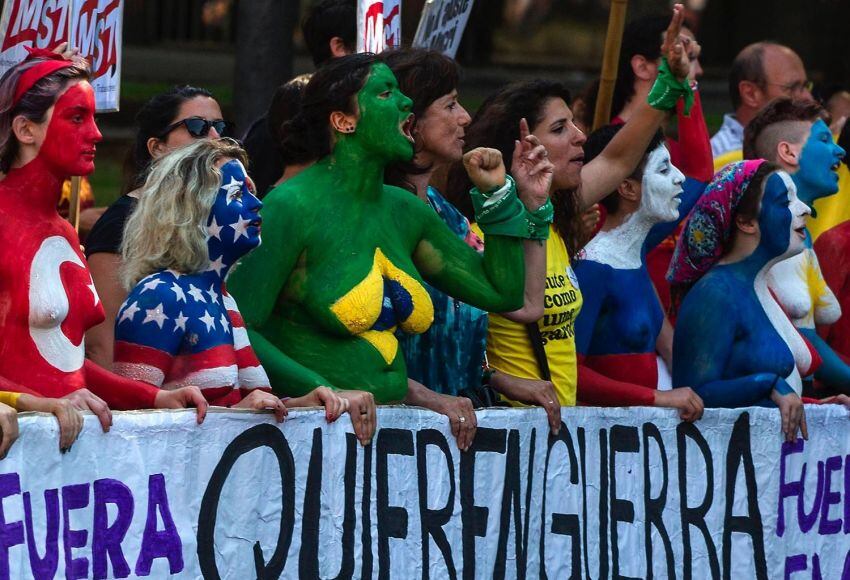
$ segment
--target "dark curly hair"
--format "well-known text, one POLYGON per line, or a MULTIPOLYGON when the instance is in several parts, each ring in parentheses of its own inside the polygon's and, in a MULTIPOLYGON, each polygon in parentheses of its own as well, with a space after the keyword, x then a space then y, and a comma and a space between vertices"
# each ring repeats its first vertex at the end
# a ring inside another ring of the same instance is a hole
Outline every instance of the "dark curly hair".
MULTIPOLYGON (((515 140, 519 139, 519 123, 522 118, 527 119, 532 133, 541 121, 546 104, 552 99, 561 99, 566 103, 570 103, 570 93, 561 82, 539 79, 510 84, 488 97, 476 113, 466 131, 466 149, 470 150, 479 147, 489 147, 497 149, 501 152, 506 168, 510 172, 515 140)), ((554 208, 554 225, 557 232, 562 237, 571 256, 575 255, 584 243, 579 204, 575 190, 560 190, 551 195, 554 208)), ((475 218, 468 192, 472 185, 461 163, 457 163, 450 169, 446 198, 471 220, 475 218)))

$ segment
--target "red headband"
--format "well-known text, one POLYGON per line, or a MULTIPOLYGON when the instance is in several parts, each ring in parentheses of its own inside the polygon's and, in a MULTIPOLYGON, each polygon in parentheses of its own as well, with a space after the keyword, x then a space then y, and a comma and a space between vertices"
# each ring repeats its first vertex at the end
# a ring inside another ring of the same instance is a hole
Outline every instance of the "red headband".
POLYGON ((26 62, 32 59, 39 58, 48 59, 27 69, 19 78, 14 95, 13 106, 16 106, 25 93, 31 89, 39 80, 61 69, 73 66, 73 62, 65 59, 62 55, 45 49, 26 47, 28 54, 22 62, 26 62))

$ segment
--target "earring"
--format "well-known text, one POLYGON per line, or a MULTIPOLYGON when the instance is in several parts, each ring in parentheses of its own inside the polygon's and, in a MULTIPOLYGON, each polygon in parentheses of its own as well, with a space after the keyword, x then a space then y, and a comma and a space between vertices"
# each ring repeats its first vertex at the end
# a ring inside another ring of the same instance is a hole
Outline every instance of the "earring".
POLYGON ((346 129, 346 133, 354 133, 355 129, 355 127, 349 127, 346 129))

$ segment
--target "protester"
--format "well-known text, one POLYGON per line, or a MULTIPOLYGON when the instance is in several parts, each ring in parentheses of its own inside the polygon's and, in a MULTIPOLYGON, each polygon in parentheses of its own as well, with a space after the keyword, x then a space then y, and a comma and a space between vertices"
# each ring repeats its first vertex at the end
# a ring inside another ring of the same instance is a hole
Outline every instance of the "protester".
POLYGON ((190 86, 179 86, 152 98, 137 112, 136 121, 138 128, 134 144, 128 152, 124 168, 124 194, 114 202, 95 225, 86 241, 85 250, 96 289, 102 302, 106 319, 86 332, 86 357, 108 370, 113 366, 114 322, 119 308, 128 295, 118 276, 122 266, 120 251, 125 223, 137 203, 139 189, 144 182, 148 168, 152 161, 168 152, 203 138, 218 138, 226 132, 227 123, 223 119, 221 108, 210 92, 204 89, 190 86))
POLYGON ((116 320, 115 373, 139 379, 168 390, 191 384, 199 386, 210 405, 273 410, 279 422, 283 420, 288 407, 325 406, 327 419, 331 422, 347 409, 347 402, 325 387, 317 388, 305 396, 282 401, 270 392, 269 380, 251 348, 238 307, 224 286, 224 279, 237 260, 260 244, 260 202, 254 195, 244 169, 245 153, 236 143, 223 140, 201 140, 160 158, 154 165, 140 193, 139 205, 127 222, 122 249, 124 283, 131 291, 116 320))
MULTIPOLYGON (((652 98, 655 108, 646 102, 597 158, 585 165, 582 147, 586 139, 572 121, 573 116, 568 106, 569 94, 561 83, 540 80, 512 84, 488 98, 477 112, 466 134, 467 147, 488 146, 497 148, 505 157, 513 149, 520 119, 527 119, 532 132, 546 148, 555 167, 551 194, 555 208, 555 217, 546 250, 547 268, 543 318, 535 325, 524 326, 498 315, 490 315, 487 350, 490 367, 496 371, 491 380, 492 386, 513 402, 534 401, 545 406, 576 404, 577 367, 573 324, 582 304, 583 298, 570 262, 580 248, 582 231, 581 211, 602 199, 634 172, 669 110, 674 108, 679 98, 689 94, 690 89, 685 80, 689 70, 688 57, 679 38, 682 8, 678 4, 665 36, 664 59, 653 95, 659 90, 667 91, 667 100, 662 104, 652 98)), ((451 201, 469 217, 469 205, 460 194, 469 184, 455 167, 448 189, 451 201)))
POLYGON ((116 376, 84 357, 83 336, 86 330, 104 320, 104 312, 80 248, 79 240, 71 225, 60 217, 56 209, 63 181, 72 175, 87 176, 93 171, 96 146, 102 137, 94 121, 94 91, 88 81, 88 64, 82 60, 66 60, 60 55, 33 48, 26 60, 10 68, 0 80, 0 170, 7 174, 0 184, 0 214, 6 222, 17 226, 5 228, 0 236, 0 303, 5 304, 4 330, 0 343, 0 375, 4 380, 4 390, 69 399, 76 408, 96 413, 105 431, 112 422, 109 407, 125 409, 198 407, 198 422, 203 420, 207 405, 197 387, 188 387, 169 392, 159 391, 147 384, 116 376))
MULTIPOLYGON (((459 71, 454 61, 438 52, 418 49, 389 51, 380 57, 390 68, 398 79, 401 91, 413 100, 412 110, 414 121, 411 130, 414 140, 414 157, 412 162, 389 165, 385 175, 386 183, 411 190, 436 213, 457 236, 476 251, 483 252, 483 243, 478 235, 471 230, 468 220, 430 184, 434 173, 462 160, 465 130, 471 119, 458 100, 459 71)), ((466 394, 481 403, 490 399, 481 391, 489 386, 482 386, 487 322, 486 312, 457 300, 426 283, 425 287, 434 306, 434 322, 424 334, 401 335, 400 342, 405 356, 412 397, 428 396, 427 390, 419 395, 419 384, 446 395, 466 394)), ((535 322, 542 314, 543 286, 545 274, 545 247, 532 239, 524 242, 526 266, 526 303, 521 310, 504 315, 520 322, 535 322)), ((468 398, 434 397, 446 405, 471 405, 468 398)), ((539 142, 532 135, 523 140, 529 150, 539 142)), ((555 429, 560 423, 558 408, 558 416, 551 419, 555 429)), ((446 412, 451 418, 457 414, 446 412)))
MULTIPOLYGON (((657 74, 661 55, 659 41, 668 23, 667 17, 647 16, 630 22, 624 32, 619 68, 614 94, 612 109, 615 113, 612 124, 621 124, 630 120, 637 103, 645 102, 657 74)), ((698 82, 703 73, 699 60, 701 48, 692 31, 683 25, 681 35, 684 49, 688 52, 690 67, 688 78, 694 93, 694 102, 689 114, 685 114, 683 101, 678 102, 676 110, 676 139, 669 137, 665 140, 672 164, 681 170, 686 177, 706 184, 713 178, 713 161, 708 131, 703 112, 698 82)), ((647 266, 651 279, 665 312, 669 311, 670 303, 669 287, 665 277, 680 228, 676 228, 673 233, 650 250, 646 259, 647 266)), ((657 347, 669 363, 672 358, 672 328, 665 318, 657 347)), ((685 218, 691 206, 685 206, 681 218, 685 218)))
POLYGON ((734 59, 729 75, 729 93, 735 112, 724 116, 723 125, 711 139, 715 170, 719 169, 731 162, 741 160, 744 135, 744 129, 756 114, 773 99, 784 96, 804 100, 812 100, 811 83, 807 78, 802 60, 792 49, 772 42, 757 42, 744 48, 734 59))
MULTIPOLYGON (((476 197, 485 216, 484 227, 495 233, 483 257, 469 247, 430 209, 409 192, 382 184, 386 164, 413 159, 411 101, 399 91, 394 74, 371 54, 359 54, 332 60, 315 74, 306 87, 300 114, 284 126, 284 150, 293 151, 293 161, 320 160, 265 197, 266 243, 246 258, 229 283, 230 291, 241 301, 251 340, 276 389, 295 395, 322 385, 345 390, 357 388, 369 389, 368 396, 351 400, 352 414, 373 397, 382 403, 407 400, 408 390, 406 368, 393 331, 421 333, 431 327, 434 309, 421 280, 465 302, 490 311, 510 311, 522 306, 524 283, 515 273, 523 268, 522 239, 545 236, 552 209, 547 200, 549 172, 533 169, 546 161, 543 148, 536 150, 534 168, 520 163, 537 189, 520 191, 521 202, 497 151, 479 149, 464 159, 478 187, 476 197)), ((374 412, 367 408, 362 421, 374 426, 374 412)), ((463 423, 475 421, 469 408, 457 421, 463 423)))
MULTIPOLYGON (((283 135, 280 130, 283 124, 294 118, 301 109, 301 101, 305 87, 309 81, 311 75, 300 75, 286 83, 279 88, 269 112, 270 126, 276 127, 275 134, 277 141, 275 147, 280 153, 281 162, 283 167, 282 174, 277 176, 272 186, 276 186, 293 177, 308 167, 314 160, 295 163, 281 150, 280 145, 283 140, 283 135)), ((265 193, 257 185, 260 198, 264 197, 265 193)))
MULTIPOLYGON (((357 5, 355 0, 320 0, 310 5, 300 28, 316 69, 333 58, 352 54, 355 50, 357 5)), ((265 114, 253 122, 244 135, 244 145, 250 159, 249 174, 256 184, 261 199, 270 188, 278 182, 281 175, 288 167, 282 155, 280 129, 282 122, 280 110, 293 95, 291 85, 287 83, 278 88, 265 114)))
MULTIPOLYGON (((776 164, 791 174, 800 200, 810 206, 819 198, 834 195, 838 192, 838 177, 835 171, 845 156, 845 151, 834 142, 828 126, 822 121, 823 109, 815 103, 781 98, 771 102, 749 123, 745 131, 744 158, 763 158, 776 164)), ((775 265, 768 274, 768 286, 797 329, 813 346, 822 362, 814 377, 827 388, 827 392, 839 391, 850 395, 850 368, 816 332, 816 325, 829 325, 837 321, 841 315, 839 303, 825 281, 808 232, 804 230, 806 237, 803 251, 775 265)))
MULTIPOLYGON (((807 228, 813 240, 818 240, 820 235, 850 219, 850 171, 846 163, 842 163, 838 170, 839 181, 837 194, 816 200, 812 208, 813 214, 807 222, 807 228)), ((847 151, 850 146, 850 124, 846 121, 850 113, 850 94, 846 91, 839 91, 828 100, 827 109, 831 121, 829 129, 841 147, 847 151)))
POLYGON ((795 441, 798 427, 804 438, 808 437, 800 393, 801 379, 798 367, 804 363, 794 357, 805 345, 769 291, 766 281, 768 269, 781 260, 800 253, 804 247, 803 228, 810 209, 797 198, 794 181, 775 165, 763 160, 751 160, 731 164, 717 174, 696 206, 677 245, 669 276, 676 296, 684 294, 674 338, 673 386, 691 386, 709 407, 741 407, 774 403, 779 407, 782 418, 782 429, 787 441, 795 441))
MULTIPOLYGON (((586 246, 581 259, 576 262, 575 273, 585 301, 575 323, 576 345, 582 378, 578 386, 578 399, 585 404, 612 406, 640 405, 677 408, 684 420, 697 420, 702 414, 702 400, 687 387, 672 390, 667 362, 656 355, 656 347, 664 316, 647 269, 646 252, 670 233, 690 210, 703 191, 705 184, 686 178, 672 163, 662 135, 659 131, 651 142, 637 169, 601 202, 608 212, 604 227, 586 246)), ((623 126, 607 126, 591 134, 584 147, 585 161, 592 162, 621 130, 623 126)))

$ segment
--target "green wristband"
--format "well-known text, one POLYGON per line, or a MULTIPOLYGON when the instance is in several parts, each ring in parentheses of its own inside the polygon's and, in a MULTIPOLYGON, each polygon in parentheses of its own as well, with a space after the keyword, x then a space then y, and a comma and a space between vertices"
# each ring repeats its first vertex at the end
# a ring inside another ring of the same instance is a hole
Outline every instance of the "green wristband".
POLYGON ((670 70, 666 57, 662 57, 658 70, 658 75, 648 96, 648 104, 653 108, 664 111, 669 111, 675 109, 677 103, 680 98, 684 98, 684 106, 685 114, 689 115, 694 102, 694 97, 693 90, 686 79, 682 81, 676 79, 670 70))
POLYGON ((526 218, 528 223, 529 239, 540 241, 544 241, 548 239, 550 230, 550 226, 553 220, 554 214, 554 208, 551 200, 547 199, 546 203, 533 212, 526 212, 526 218))
POLYGON ((495 191, 488 194, 481 193, 477 188, 473 188, 470 193, 472 200, 477 224, 486 235, 500 235, 528 239, 529 233, 525 208, 516 195, 516 189, 514 181, 510 176, 506 176, 506 184, 495 191))

